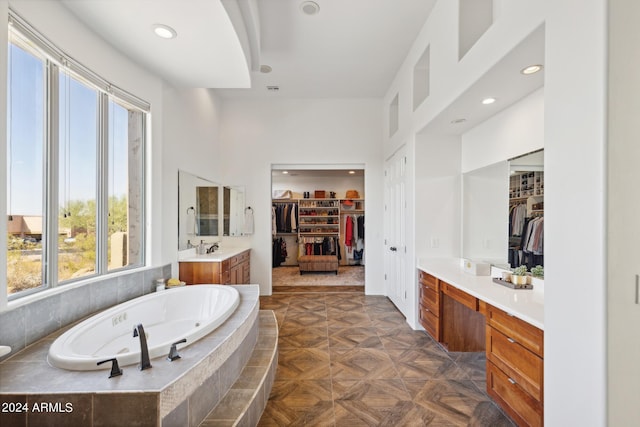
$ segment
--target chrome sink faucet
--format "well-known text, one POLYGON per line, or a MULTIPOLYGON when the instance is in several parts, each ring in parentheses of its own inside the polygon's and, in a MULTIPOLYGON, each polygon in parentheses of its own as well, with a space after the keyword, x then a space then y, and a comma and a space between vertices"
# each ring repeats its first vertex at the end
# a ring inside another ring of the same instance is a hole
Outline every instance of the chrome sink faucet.
POLYGON ((145 332, 142 324, 138 324, 138 325, 134 327, 133 333, 133 337, 139 337, 141 350, 141 361, 139 367, 140 370, 150 369, 152 366, 150 362, 147 343, 145 332))

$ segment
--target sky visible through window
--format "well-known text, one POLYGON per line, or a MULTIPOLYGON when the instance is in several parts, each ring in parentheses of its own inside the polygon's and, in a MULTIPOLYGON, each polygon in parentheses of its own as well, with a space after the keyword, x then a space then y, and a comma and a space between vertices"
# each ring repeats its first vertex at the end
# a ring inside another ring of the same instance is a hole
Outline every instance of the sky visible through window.
MULTIPOLYGON (((44 62, 16 45, 10 44, 9 116, 10 150, 8 158, 9 187, 7 193, 9 215, 41 216, 43 203, 44 101, 44 62)), ((96 188, 96 178, 97 100, 96 91, 64 73, 60 73, 60 185, 59 203, 63 207, 68 201, 81 200, 95 200, 96 188), (69 107, 64 103, 71 99, 69 107), (68 137, 68 144, 63 140, 68 137)), ((109 105, 109 196, 123 197, 128 193, 127 154, 128 110, 110 100, 109 105)))

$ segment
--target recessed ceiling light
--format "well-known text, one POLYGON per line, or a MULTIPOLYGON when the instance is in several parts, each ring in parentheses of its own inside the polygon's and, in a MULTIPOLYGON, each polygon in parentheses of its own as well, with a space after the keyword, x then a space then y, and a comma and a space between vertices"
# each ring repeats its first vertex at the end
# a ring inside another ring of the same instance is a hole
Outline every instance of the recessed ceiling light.
POLYGON ((482 100, 482 104, 486 105, 493 104, 495 101, 496 103, 496 98, 490 97, 489 97, 482 100))
POLYGON ((351 174, 355 174, 355 171, 352 170, 347 173, 351 174))
POLYGON ((289 172, 285 170, 281 172, 283 173, 281 174, 288 174, 289 172))
POLYGON ((520 71, 522 73, 520 74, 528 75, 536 73, 540 71, 543 67, 543 66, 539 64, 534 64, 536 65, 531 65, 524 68, 520 71))
POLYGON ((304 14, 309 15, 315 15, 319 13, 320 8, 318 4, 316 2, 312 1, 303 1, 300 5, 300 9, 304 14))
POLYGON ((261 65, 260 68, 260 72, 263 73, 270 73, 272 71, 272 67, 268 65, 261 65))
POLYGON ((155 34, 159 37, 166 39, 172 39, 176 37, 177 37, 177 33, 172 27, 162 24, 153 24, 152 28, 155 34))

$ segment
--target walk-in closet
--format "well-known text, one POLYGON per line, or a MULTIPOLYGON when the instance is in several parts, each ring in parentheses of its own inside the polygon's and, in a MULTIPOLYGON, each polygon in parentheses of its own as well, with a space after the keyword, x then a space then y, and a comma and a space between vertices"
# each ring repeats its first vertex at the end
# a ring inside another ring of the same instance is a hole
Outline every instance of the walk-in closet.
POLYGON ((366 263, 365 242, 366 229, 365 218, 364 169, 298 169, 294 167, 279 167, 272 170, 272 279, 273 288, 292 286, 364 286, 364 271, 366 263))

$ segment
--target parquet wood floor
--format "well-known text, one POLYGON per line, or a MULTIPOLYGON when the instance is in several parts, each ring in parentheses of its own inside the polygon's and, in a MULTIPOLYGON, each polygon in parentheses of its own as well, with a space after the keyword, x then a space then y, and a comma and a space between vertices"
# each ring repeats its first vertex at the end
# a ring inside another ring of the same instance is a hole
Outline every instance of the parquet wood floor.
POLYGON ((288 293, 275 293, 269 297, 261 297, 261 308, 274 310, 279 324, 279 362, 274 385, 259 426, 439 426, 515 426, 485 393, 485 353, 448 353, 423 332, 411 330, 402 315, 386 297, 365 296, 363 292, 323 292, 306 293, 306 289, 290 288, 288 293))

